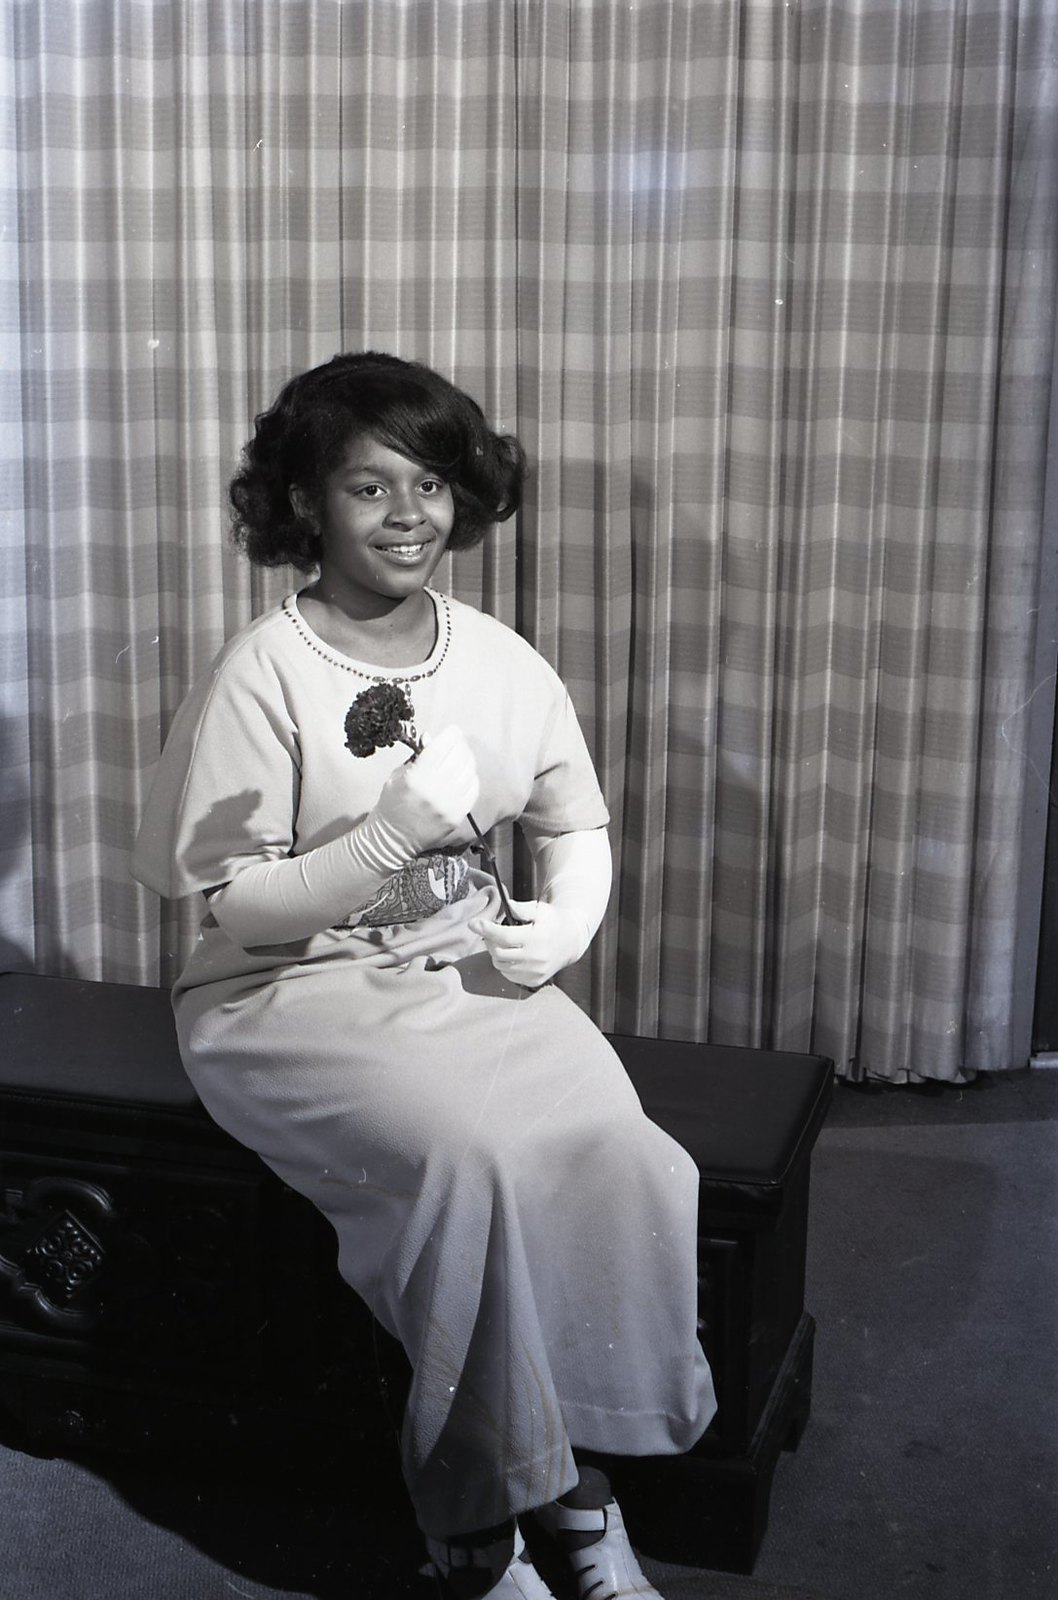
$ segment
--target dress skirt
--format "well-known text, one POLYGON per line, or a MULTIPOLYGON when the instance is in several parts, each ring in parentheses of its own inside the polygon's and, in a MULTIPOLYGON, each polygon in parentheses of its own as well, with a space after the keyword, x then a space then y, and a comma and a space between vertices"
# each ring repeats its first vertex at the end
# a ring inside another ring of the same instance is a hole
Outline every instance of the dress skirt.
POLYGON ((393 966, 338 956, 179 990, 175 1002, 182 1057, 210 1115, 327 1216, 338 1234, 340 1272, 407 1352, 414 1373, 401 1437, 404 1473, 420 1526, 430 1536, 457 1535, 490 1526, 556 1498, 577 1480, 571 1446, 629 1455, 680 1453, 701 1435, 715 1411, 712 1383, 696 1334, 697 1169, 687 1153, 646 1117, 616 1053, 584 1013, 554 985, 531 991, 501 981, 483 951, 447 963, 422 954, 393 966))

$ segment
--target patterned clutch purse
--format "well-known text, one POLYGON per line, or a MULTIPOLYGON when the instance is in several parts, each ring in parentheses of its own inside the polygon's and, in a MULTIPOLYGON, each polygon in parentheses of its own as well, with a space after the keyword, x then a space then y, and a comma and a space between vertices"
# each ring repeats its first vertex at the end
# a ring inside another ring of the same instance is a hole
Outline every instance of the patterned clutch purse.
POLYGON ((343 927, 392 926, 414 922, 430 916, 445 906, 465 899, 469 891, 469 866, 462 854, 446 852, 433 852, 416 858, 390 877, 371 900, 339 925, 343 927))

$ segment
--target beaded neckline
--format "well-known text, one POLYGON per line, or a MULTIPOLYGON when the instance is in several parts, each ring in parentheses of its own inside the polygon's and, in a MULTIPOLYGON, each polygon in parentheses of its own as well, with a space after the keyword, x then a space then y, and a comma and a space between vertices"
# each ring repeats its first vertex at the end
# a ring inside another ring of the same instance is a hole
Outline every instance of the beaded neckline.
POLYGON ((369 663, 359 664, 327 644, 307 624, 297 608, 297 594, 288 595, 282 602, 282 609, 304 643, 317 654, 343 670, 370 682, 413 684, 433 676, 440 668, 448 652, 452 629, 450 608, 444 595, 428 588, 426 592, 433 603, 437 620, 438 637, 427 661, 412 669, 398 667, 369 669, 369 663))

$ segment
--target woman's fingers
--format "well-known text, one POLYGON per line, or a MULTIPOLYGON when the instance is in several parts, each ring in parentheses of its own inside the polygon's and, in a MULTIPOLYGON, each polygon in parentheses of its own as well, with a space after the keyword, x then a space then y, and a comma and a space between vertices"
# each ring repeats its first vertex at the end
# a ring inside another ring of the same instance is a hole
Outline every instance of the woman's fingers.
POLYGON ((538 987, 546 982, 558 971, 577 959, 584 949, 583 919, 567 909, 536 901, 516 902, 511 905, 515 914, 526 918, 525 926, 509 926, 480 918, 472 919, 469 925, 483 940, 494 965, 514 981, 530 987, 538 987))
POLYGON ((441 847, 458 831, 464 839, 469 831, 466 819, 479 797, 480 789, 475 756, 461 729, 451 726, 438 733, 414 759, 402 764, 387 779, 376 807, 384 818, 408 837, 417 852, 441 847))
POLYGON ((509 925, 480 917, 470 919, 468 926, 483 939, 490 951, 506 954, 524 951, 533 941, 534 930, 533 923, 539 904, 535 901, 520 901, 509 897, 509 904, 514 915, 520 919, 520 926, 509 925))
POLYGON ((525 946, 525 929, 521 927, 509 926, 480 919, 472 919, 469 926, 484 939, 489 948, 499 951, 523 950, 525 946))
POLYGON ((427 803, 434 805, 450 826, 454 826, 472 809, 480 794, 480 786, 474 754, 462 730, 454 726, 449 726, 433 737, 407 769, 409 787, 427 803))

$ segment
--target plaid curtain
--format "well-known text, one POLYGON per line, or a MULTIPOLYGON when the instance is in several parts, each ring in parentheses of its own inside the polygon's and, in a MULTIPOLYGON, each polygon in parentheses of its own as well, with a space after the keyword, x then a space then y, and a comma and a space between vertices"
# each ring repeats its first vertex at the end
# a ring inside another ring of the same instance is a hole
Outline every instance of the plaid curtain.
POLYGON ((225 550, 225 487, 252 420, 286 376, 341 349, 375 346, 426 359, 473 391, 499 426, 518 430, 535 465, 524 513, 440 574, 451 590, 521 628, 570 683, 611 805, 618 880, 608 921, 570 986, 603 1025, 638 1033, 823 1050, 847 1073, 956 1079, 1026 1061, 1046 747, 1054 668, 1053 572, 1042 517, 1055 287, 1055 14, 1045 0, 635 0, 276 0, 3 0, 1 251, 7 398, 3 409, 5 732, 0 870, 7 961, 144 984, 171 980, 191 935, 190 913, 162 909, 127 877, 128 851, 159 742, 182 695, 222 641, 295 581, 254 573, 225 550))

